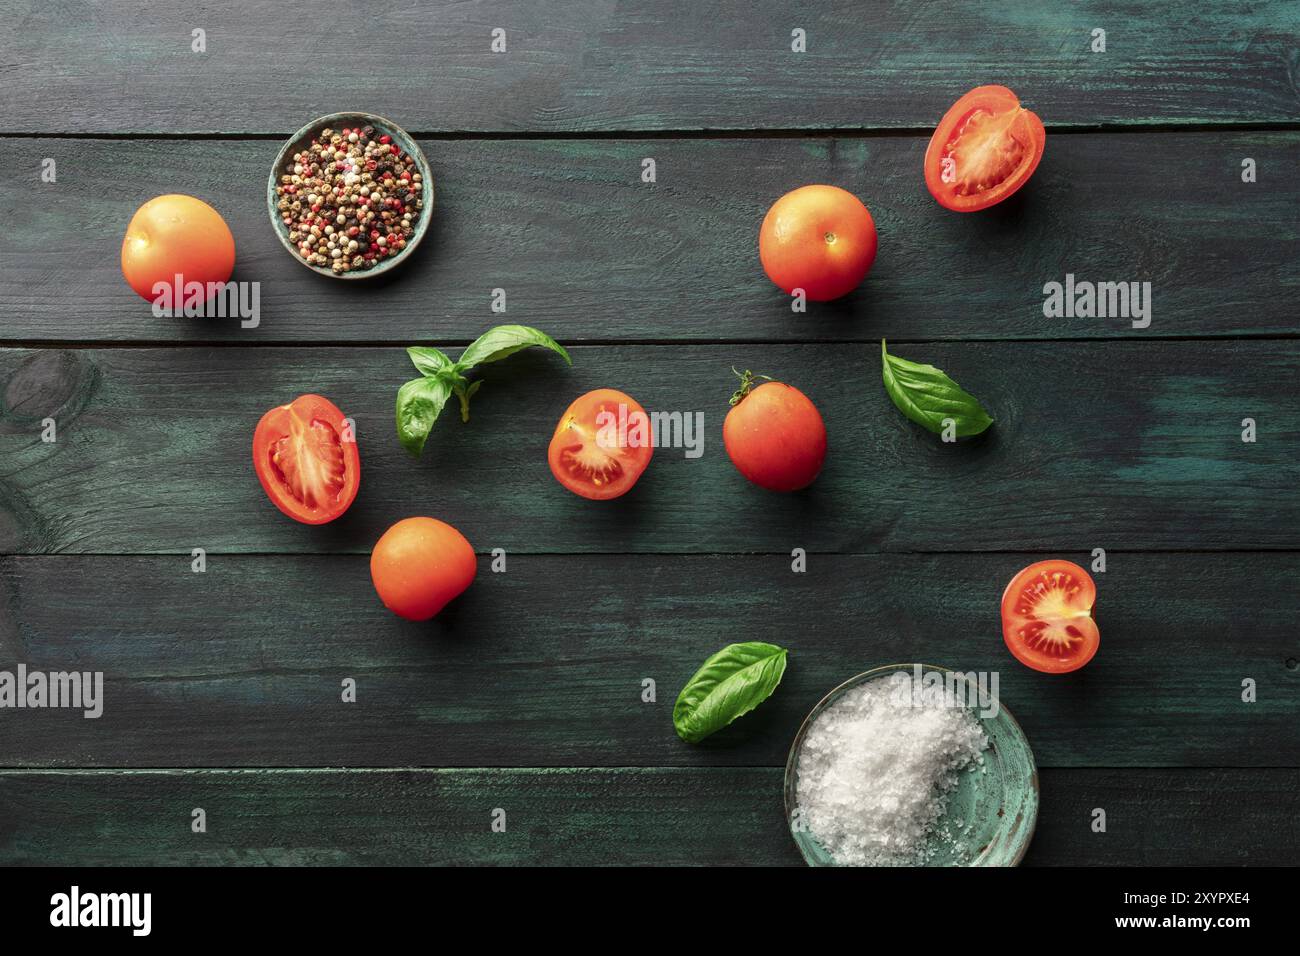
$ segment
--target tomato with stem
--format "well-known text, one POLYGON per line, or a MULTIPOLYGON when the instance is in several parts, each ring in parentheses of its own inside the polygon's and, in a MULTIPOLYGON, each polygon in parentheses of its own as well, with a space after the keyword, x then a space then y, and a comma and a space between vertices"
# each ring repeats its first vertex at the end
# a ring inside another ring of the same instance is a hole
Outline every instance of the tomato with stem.
POLYGON ((960 212, 975 212, 997 204, 1018 191, 1030 178, 1041 160, 1045 144, 1045 128, 1037 115, 1021 106, 1016 94, 1004 86, 988 85, 975 88, 960 98, 941 119, 930 141, 924 160, 924 175, 928 190, 943 207, 960 212))
POLYGON ((338 518, 350 507, 359 490, 360 468, 359 453, 351 423, 331 401, 319 395, 308 394, 268 411, 256 426, 253 442, 253 465, 260 483, 273 504, 289 517, 306 524, 323 524, 338 518))
POLYGON ((795 387, 770 379, 755 386, 755 374, 748 370, 742 373, 732 368, 742 383, 731 399, 731 408, 723 422, 724 446, 733 464, 749 481, 769 490, 781 492, 797 491, 810 485, 820 473, 827 450, 827 432, 821 415, 810 399, 795 387))
POLYGON ((1064 673, 1080 669, 1093 658, 1099 646, 1099 630, 1092 615, 1097 593, 1095 583, 1084 569, 1069 561, 1055 559, 1032 564, 1018 573, 1007 586, 1001 601, 1001 617, 1004 640, 1012 654, 1021 662, 1033 669, 1047 673, 1064 673))

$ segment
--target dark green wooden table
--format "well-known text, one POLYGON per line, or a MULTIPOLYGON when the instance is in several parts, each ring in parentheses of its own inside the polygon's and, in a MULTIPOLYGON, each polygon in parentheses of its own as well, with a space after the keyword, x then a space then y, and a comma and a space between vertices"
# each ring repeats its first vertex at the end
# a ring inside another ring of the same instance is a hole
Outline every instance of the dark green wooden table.
POLYGON ((0 58, 0 330, 0 667, 104 672, 105 713, 0 710, 0 863, 798 863, 781 808, 781 766, 800 719, 828 688, 873 665, 909 659, 1001 672, 1003 702, 1020 718, 1041 766, 1042 810, 1029 864, 1290 863, 1300 842, 1300 354, 1296 302, 1300 289, 1300 8, 1292 2, 1006 4, 821 2, 467 3, 1 3, 0 58), (278 247, 261 206, 266 174, 282 138, 314 116, 345 108, 386 114, 418 135, 436 176, 439 205, 425 246, 389 280, 344 286, 308 274, 278 247), (261 325, 157 319, 119 276, 118 245, 135 206, 159 192, 193 193, 216 205, 237 235, 237 279, 262 283, 261 325), (977 217, 943 212, 924 190, 920 162, 931 126, 962 91, 986 81, 1009 84, 1048 125, 1046 158, 1021 196, 977 217), (706 413, 704 458, 662 452, 633 494, 603 508, 567 495, 549 477, 544 450, 558 412, 581 390, 623 387, 649 407, 706 413), (754 241, 765 208, 784 191, 812 181, 844 185, 869 204, 881 233, 880 257, 866 285, 844 301, 797 315, 760 272, 754 241), (307 390, 325 393, 356 418, 365 476, 356 506, 327 528, 296 526, 271 508, 253 476, 247 449, 259 414, 307 390), (1050 679, 1014 664, 1001 642, 996 602, 1014 571, 1044 555, 1088 561, 1095 547, 1108 553, 1098 584, 1102 651, 1083 673, 1050 679), (728 463, 719 438, 734 366, 760 369, 804 388, 824 411, 832 450, 811 491, 781 498, 747 485, 728 463), (459 346, 500 320, 539 326, 572 348, 574 368, 528 353, 489 369, 470 424, 441 420, 420 462, 399 450, 391 423, 394 390, 410 373, 403 345, 459 346), (405 624, 381 609, 368 580, 366 553, 393 520, 426 512, 457 524, 481 553, 479 581, 433 623, 405 624), (745 637, 792 648, 786 682, 765 706, 698 748, 676 740, 669 716, 679 686, 717 646, 745 637), (984 439, 945 446, 900 417, 879 385, 879 338, 910 358, 937 363, 985 402, 999 422, 984 439), (1151 281, 1154 321, 1043 318, 1043 285, 1070 272, 1093 281, 1151 281), (492 289, 507 289, 508 315, 491 313, 492 289), (790 572, 791 549, 807 549, 807 573, 790 572), (494 548, 508 554, 505 574, 488 569, 494 548))

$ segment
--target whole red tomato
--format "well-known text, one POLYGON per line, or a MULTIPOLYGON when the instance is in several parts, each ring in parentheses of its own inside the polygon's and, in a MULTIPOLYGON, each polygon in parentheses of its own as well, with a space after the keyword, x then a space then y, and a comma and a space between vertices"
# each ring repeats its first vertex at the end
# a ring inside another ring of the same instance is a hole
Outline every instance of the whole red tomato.
POLYGON ((748 371, 742 374, 742 385, 732 398, 732 407, 725 418, 723 428, 724 445, 733 463, 745 478, 766 489, 783 492, 795 491, 810 485, 820 472, 827 449, 826 429, 820 414, 812 402, 799 390, 782 382, 769 381, 753 388, 753 375, 748 371))
POLYGON ((151 304, 158 297, 154 291, 155 284, 160 282, 172 287, 178 274, 184 283, 225 283, 232 275, 235 259, 234 237, 221 215, 208 204, 188 195, 169 194, 154 198, 138 209, 128 226, 121 250, 122 271, 130 286, 151 304))
POLYGON ((871 214, 859 199, 843 189, 827 185, 810 185, 793 190, 777 200, 769 210, 761 226, 759 241, 760 259, 768 277, 787 294, 801 288, 810 301, 828 301, 841 297, 856 288, 869 272, 877 254, 877 233, 871 214))
POLYGON ((437 614, 452 600, 466 590, 475 578, 477 567, 476 557, 471 545, 459 531, 447 523, 428 517, 413 517, 397 522, 377 541, 371 556, 371 574, 376 591, 386 607, 403 618, 418 621, 428 620, 437 614))

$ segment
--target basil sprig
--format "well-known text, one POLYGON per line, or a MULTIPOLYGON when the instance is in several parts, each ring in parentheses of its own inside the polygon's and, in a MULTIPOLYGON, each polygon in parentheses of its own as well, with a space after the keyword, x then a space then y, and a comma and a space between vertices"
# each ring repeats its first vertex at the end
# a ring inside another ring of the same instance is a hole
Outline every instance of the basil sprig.
POLYGON ((421 453, 433 425, 453 394, 459 399, 462 421, 469 421, 469 401, 482 384, 481 380, 469 381, 467 375, 477 365, 501 360, 523 349, 534 346, 547 348, 557 353, 571 366, 572 362, 568 352, 548 335, 534 328, 520 325, 502 325, 490 329, 468 346, 458 360, 454 361, 436 347, 409 347, 406 352, 423 377, 409 381, 398 390, 396 404, 396 424, 399 441, 408 451, 417 456, 421 453))
POLYGON ((788 651, 778 646, 760 642, 730 644, 708 658, 682 690, 673 708, 673 722, 678 735, 687 742, 697 743, 752 710, 772 693, 781 681, 786 667, 788 651))
POLYGON ((986 430, 994 420, 974 397, 962 389, 945 373, 932 365, 915 363, 888 353, 882 339, 882 357, 884 386, 892 401, 906 417, 936 434, 943 433, 945 421, 952 419, 956 437, 974 436, 986 430))

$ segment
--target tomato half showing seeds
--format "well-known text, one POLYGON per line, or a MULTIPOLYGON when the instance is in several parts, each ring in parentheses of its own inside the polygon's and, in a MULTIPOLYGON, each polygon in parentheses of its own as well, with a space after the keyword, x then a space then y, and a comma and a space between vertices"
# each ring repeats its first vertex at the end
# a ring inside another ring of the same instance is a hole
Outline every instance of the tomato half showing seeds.
POLYGON ((925 181, 930 193, 945 208, 960 212, 974 212, 995 205, 1015 193, 1028 181, 1040 162, 1045 147, 1045 130, 1039 116, 1021 106, 1015 93, 1003 86, 989 85, 975 88, 960 98, 941 119, 928 146, 924 162, 925 181))
POLYGON ((360 471, 359 451, 351 427, 340 410, 325 397, 309 394, 267 412, 258 423, 253 440, 253 461, 256 474, 271 501, 285 514, 300 522, 313 525, 326 523, 342 515, 353 502, 359 489, 360 471))
POLYGON ((734 465, 750 481, 770 490, 784 492, 794 491, 810 485, 820 472, 827 450, 827 436, 823 420, 813 403, 798 388, 779 382, 766 382, 751 390, 752 374, 747 372, 742 377, 741 387, 733 397, 733 406, 724 420, 723 435, 725 448, 734 465))
POLYGON ((596 389, 578 398, 567 408, 558 423, 548 449, 548 461, 554 477, 571 492, 589 499, 602 500, 617 498, 633 487, 651 460, 654 445, 650 419, 640 404, 623 392, 612 389, 596 389))
POLYGON ((1099 647, 1099 630, 1092 616, 1097 588, 1088 573, 1076 564, 1062 560, 1049 560, 1030 565, 1017 574, 1006 588, 1001 603, 1001 616, 1004 640, 1014 656, 1028 667, 1047 673, 1066 673, 1082 667, 1092 659, 1099 647))
POLYGON ((760 230, 759 245, 760 259, 767 276, 788 295, 801 288, 810 301, 829 301, 849 293, 861 283, 874 263, 877 251, 877 233, 871 214, 857 197, 841 188, 827 185, 809 185, 791 191, 776 201, 765 216, 760 230))
POLYGON ((403 618, 418 621, 429 620, 469 587, 476 575, 477 561, 472 546, 458 530, 445 522, 430 517, 411 517, 398 522, 386 531, 374 547, 370 564, 373 583, 380 598, 387 608, 403 618))

